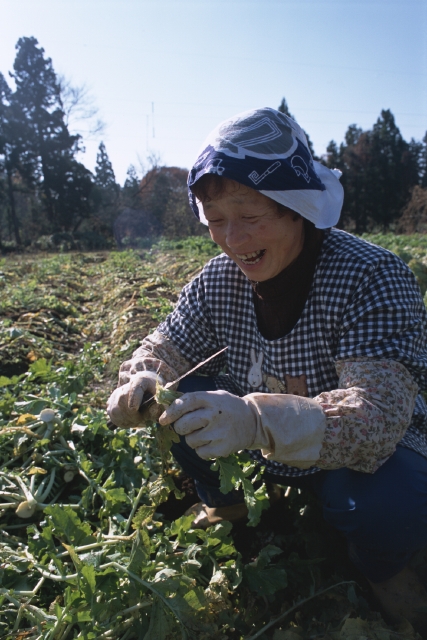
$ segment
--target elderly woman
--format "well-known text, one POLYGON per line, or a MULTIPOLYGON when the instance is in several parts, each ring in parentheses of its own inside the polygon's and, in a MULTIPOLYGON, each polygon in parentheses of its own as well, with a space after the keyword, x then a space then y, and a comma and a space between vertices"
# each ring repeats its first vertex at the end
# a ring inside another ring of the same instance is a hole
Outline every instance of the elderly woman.
POLYGON ((325 519, 347 537, 350 557, 370 582, 387 613, 421 624, 416 608, 427 605, 427 593, 407 564, 413 553, 427 544, 427 407, 419 390, 426 387, 425 309, 416 280, 404 263, 392 253, 333 228, 339 218, 343 197, 338 171, 331 171, 311 158, 304 132, 292 119, 272 109, 265 108, 242 113, 219 125, 206 140, 188 178, 190 205, 224 253, 210 261, 193 281, 184 288, 174 311, 120 369, 120 385, 109 399, 108 412, 115 425, 126 427, 140 425, 144 418, 138 410, 145 392, 153 392, 158 376, 163 383, 172 381, 223 347, 229 347, 220 357, 211 360, 203 370, 204 376, 188 376, 179 387, 185 393, 160 416, 160 424, 172 424, 182 439, 171 451, 184 470, 194 478, 201 501, 194 509, 196 526, 245 517, 241 493, 221 494, 217 475, 210 468, 210 459, 246 449, 265 470, 265 480, 312 490, 321 500, 325 519))

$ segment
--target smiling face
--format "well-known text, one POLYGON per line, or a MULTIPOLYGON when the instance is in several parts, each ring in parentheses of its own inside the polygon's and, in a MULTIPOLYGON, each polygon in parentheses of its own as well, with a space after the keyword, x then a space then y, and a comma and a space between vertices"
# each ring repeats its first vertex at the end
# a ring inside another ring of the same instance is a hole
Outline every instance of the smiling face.
POLYGON ((223 177, 225 188, 219 195, 206 198, 202 205, 204 214, 208 222, 211 237, 221 248, 239 267, 250 280, 261 282, 274 277, 295 260, 303 247, 304 237, 303 219, 290 210, 286 211, 283 215, 279 214, 276 202, 256 191, 223 177))

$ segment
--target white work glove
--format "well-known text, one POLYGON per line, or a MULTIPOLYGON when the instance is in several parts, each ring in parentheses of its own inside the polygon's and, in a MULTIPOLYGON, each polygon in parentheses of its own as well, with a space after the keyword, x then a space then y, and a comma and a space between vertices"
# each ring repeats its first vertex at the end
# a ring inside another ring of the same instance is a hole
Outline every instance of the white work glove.
POLYGON ((163 381, 162 384, 166 382, 172 381, 178 378, 177 372, 171 367, 165 363, 155 358, 144 355, 140 356, 137 356, 122 363, 119 372, 119 385, 124 385, 130 382, 132 376, 141 372, 154 372, 160 376, 163 381))
POLYGON ((222 456, 244 449, 261 449, 264 457, 293 466, 308 468, 318 460, 326 426, 326 419, 322 409, 315 400, 287 394, 270 394, 254 393, 240 398, 224 391, 186 393, 166 409, 159 419, 160 424, 165 425, 174 423, 175 432, 186 437, 187 444, 194 449, 201 458, 206 459, 222 456))
POLYGON ((224 391, 202 391, 184 394, 181 398, 174 401, 162 414, 159 419, 160 424, 164 426, 173 423, 176 433, 186 437, 187 444, 194 449, 201 458, 207 459, 225 456, 242 449, 250 448, 254 441, 257 430, 257 420, 255 412, 245 398, 241 398, 224 391))
POLYGON ((156 381, 163 385, 165 381, 152 371, 142 371, 128 376, 129 381, 116 389, 111 395, 107 404, 107 412, 112 422, 117 426, 123 428, 130 428, 144 425, 147 420, 157 420, 161 409, 156 403, 152 404, 148 407, 140 412, 139 408, 146 392, 152 395, 156 394, 156 381))

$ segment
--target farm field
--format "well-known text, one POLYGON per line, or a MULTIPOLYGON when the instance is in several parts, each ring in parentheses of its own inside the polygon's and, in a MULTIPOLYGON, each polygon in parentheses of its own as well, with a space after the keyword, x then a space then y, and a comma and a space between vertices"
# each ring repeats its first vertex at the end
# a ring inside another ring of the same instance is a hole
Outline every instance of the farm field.
MULTIPOLYGON (((324 522, 313 497, 294 488, 263 513, 257 526, 221 524, 204 531, 191 529, 191 517, 181 516, 186 508, 198 500, 191 480, 183 476, 172 460, 160 455, 157 429, 124 431, 108 423, 104 404, 115 386, 119 364, 131 355, 141 339, 171 311, 181 289, 218 250, 209 239, 199 237, 177 242, 160 242, 148 250, 114 252, 11 255, 0 259, 0 640, 91 640, 270 639, 275 640, 330 639, 415 640, 420 637, 409 627, 393 629, 384 622, 371 599, 367 584, 348 562, 344 543, 324 522)), ((427 237, 386 235, 365 237, 397 253, 413 269, 425 296, 427 288, 427 237)), ((427 581, 427 554, 413 561, 427 581)))

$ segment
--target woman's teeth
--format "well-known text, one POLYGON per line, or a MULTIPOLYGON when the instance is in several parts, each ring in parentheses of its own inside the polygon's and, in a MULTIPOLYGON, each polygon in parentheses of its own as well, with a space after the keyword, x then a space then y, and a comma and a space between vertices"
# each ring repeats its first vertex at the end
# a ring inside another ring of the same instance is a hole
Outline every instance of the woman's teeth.
POLYGON ((245 254, 236 254, 237 257, 245 264, 255 264, 260 261, 263 256, 265 252, 265 250, 259 250, 257 251, 245 254))

